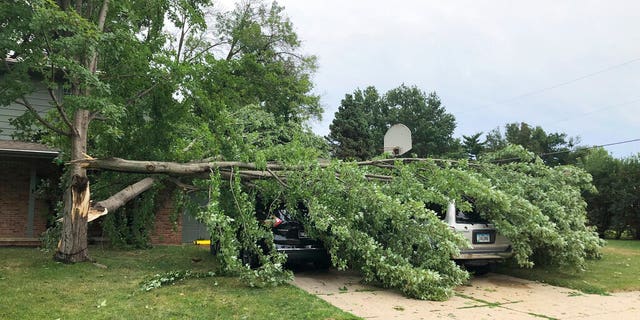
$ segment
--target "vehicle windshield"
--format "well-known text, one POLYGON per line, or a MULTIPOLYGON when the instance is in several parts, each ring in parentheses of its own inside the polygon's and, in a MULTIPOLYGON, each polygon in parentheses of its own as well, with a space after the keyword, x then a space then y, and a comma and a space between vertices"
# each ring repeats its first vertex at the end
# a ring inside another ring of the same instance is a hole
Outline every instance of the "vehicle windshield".
POLYGON ((474 210, 473 212, 464 212, 458 211, 456 214, 456 223, 460 223, 481 224, 487 224, 490 222, 480 216, 480 214, 474 210))

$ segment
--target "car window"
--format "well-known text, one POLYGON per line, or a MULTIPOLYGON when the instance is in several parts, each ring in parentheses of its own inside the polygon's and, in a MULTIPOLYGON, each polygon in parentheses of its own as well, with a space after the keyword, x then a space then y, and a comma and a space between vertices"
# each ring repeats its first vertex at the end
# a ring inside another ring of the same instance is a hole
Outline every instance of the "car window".
POLYGON ((439 204, 433 203, 427 203, 426 205, 425 203, 425 208, 429 209, 435 212, 438 218, 442 220, 444 220, 446 213, 446 208, 443 206, 439 204))
POLYGON ((464 212, 457 210, 456 215, 456 223, 484 224, 488 224, 489 222, 481 216, 476 207, 472 198, 466 197, 464 198, 471 204, 472 212, 464 212))

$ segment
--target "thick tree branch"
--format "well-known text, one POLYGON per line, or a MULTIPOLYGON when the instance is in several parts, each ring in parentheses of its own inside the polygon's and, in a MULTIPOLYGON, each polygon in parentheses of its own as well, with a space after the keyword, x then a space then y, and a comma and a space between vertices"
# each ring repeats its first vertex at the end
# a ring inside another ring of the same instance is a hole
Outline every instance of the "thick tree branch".
MULTIPOLYGON (((189 175, 208 174, 213 170, 222 170, 236 168, 244 170, 240 172, 249 176, 262 177, 268 177, 273 175, 270 171, 278 171, 302 169, 306 167, 302 166, 286 166, 276 163, 267 163, 265 167, 258 166, 254 163, 241 162, 237 161, 212 161, 183 163, 156 161, 144 161, 130 160, 118 158, 96 159, 88 158, 72 161, 87 169, 100 169, 123 172, 136 173, 168 174, 171 175, 189 175)), ((396 158, 392 159, 387 159, 357 162, 356 164, 360 166, 375 166, 384 165, 388 167, 397 161, 404 163, 429 161, 453 163, 457 163, 460 161, 440 159, 416 158, 396 158)), ((316 165, 321 168, 325 168, 329 167, 330 163, 320 161, 316 165)))
MULTIPOLYGON (((286 170, 301 170, 305 167, 287 167, 273 163, 267 164, 265 168, 259 167, 253 163, 230 161, 198 162, 183 163, 152 161, 143 161, 127 160, 118 158, 98 159, 87 157, 84 159, 71 162, 77 164, 86 169, 101 169, 113 171, 133 173, 161 174, 178 175, 210 175, 213 170, 218 170, 224 178, 229 179, 239 176, 242 180, 271 179, 275 179, 282 185, 286 187, 286 170)), ((390 181, 392 176, 366 174, 364 177, 369 180, 382 181, 390 181)), ((327 168, 330 164, 321 162, 317 164, 321 168, 327 168)), ((376 161, 370 161, 369 165, 375 165, 376 161)))
POLYGON ((156 179, 148 177, 128 186, 122 190, 105 200, 93 204, 89 212, 88 221, 89 222, 116 210, 127 203, 129 201, 145 191, 149 190, 153 185, 156 179))
POLYGON ((468 161, 462 161, 446 159, 426 158, 391 158, 387 159, 374 160, 366 161, 361 161, 356 163, 360 166, 364 166, 371 165, 377 166, 384 165, 383 167, 388 167, 388 165, 392 165, 396 162, 406 163, 419 162, 423 162, 430 161, 442 163, 458 163, 467 162, 468 165, 478 165, 477 163, 473 163, 468 161))
POLYGON ((71 136, 73 132, 69 131, 65 131, 58 128, 40 116, 36 109, 29 103, 27 99, 23 96, 21 99, 23 101, 17 100, 14 101, 14 102, 27 108, 36 119, 43 125, 49 129, 61 135, 67 136, 71 136))
MULTIPOLYGON (((154 161, 144 161, 128 160, 119 158, 97 159, 84 159, 72 161, 87 169, 102 169, 114 171, 136 173, 179 174, 177 175, 190 174, 199 174, 204 173, 208 174, 213 169, 233 168, 236 167, 241 169, 254 170, 261 170, 258 166, 253 163, 230 161, 198 162, 182 163, 154 161)), ((266 164, 266 168, 273 170, 282 170, 286 168, 279 164, 266 164)))

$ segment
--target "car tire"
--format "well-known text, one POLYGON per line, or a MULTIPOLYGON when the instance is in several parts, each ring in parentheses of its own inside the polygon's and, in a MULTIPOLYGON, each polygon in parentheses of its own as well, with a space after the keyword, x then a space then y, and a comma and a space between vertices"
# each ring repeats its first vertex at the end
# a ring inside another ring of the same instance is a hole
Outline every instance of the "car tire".
POLYGON ((216 255, 220 252, 220 242, 219 240, 213 241, 213 239, 212 238, 210 245, 210 253, 215 256, 216 255))
POLYGON ((324 259, 317 260, 313 262, 315 268, 319 270, 326 270, 330 268, 331 266, 331 261, 329 257, 327 257, 324 259))
POLYGON ((250 252, 246 250, 241 250, 240 253, 240 258, 242 262, 243 265, 249 265, 250 268, 253 269, 257 268, 259 266, 258 257, 255 253, 250 252))
POLYGON ((490 264, 475 266, 467 266, 467 270, 471 272, 476 276, 482 276, 495 271, 496 267, 495 263, 488 263, 490 264))

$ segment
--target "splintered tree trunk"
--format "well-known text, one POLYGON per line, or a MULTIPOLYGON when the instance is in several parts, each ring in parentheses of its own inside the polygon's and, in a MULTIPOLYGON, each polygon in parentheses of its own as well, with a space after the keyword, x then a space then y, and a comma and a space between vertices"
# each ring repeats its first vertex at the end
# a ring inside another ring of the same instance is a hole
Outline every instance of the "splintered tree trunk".
MULTIPOLYGON (((90 260, 87 248, 87 233, 88 225, 87 221, 90 205, 90 194, 89 181, 86 173, 86 169, 72 162, 68 173, 70 176, 69 185, 66 191, 64 202, 64 217, 60 240, 54 259, 67 263, 72 263, 90 260)), ((90 119, 88 110, 77 110, 74 115, 74 132, 72 133, 71 154, 71 160, 78 160, 84 158, 84 154, 86 154, 87 132, 90 119)))

